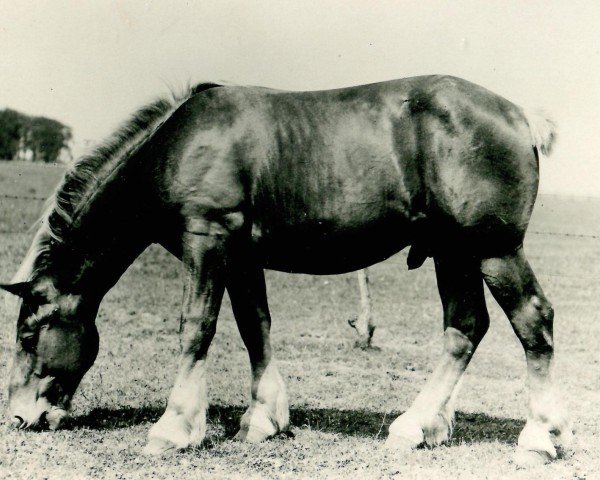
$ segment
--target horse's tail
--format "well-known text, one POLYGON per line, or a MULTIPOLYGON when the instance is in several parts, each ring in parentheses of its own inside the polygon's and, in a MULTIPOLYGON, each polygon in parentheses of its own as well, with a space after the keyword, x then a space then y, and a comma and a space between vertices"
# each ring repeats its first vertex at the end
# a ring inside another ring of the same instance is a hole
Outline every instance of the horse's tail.
POLYGON ((528 123, 531 135, 532 146, 536 148, 544 155, 550 155, 554 142, 557 137, 557 128, 555 122, 542 110, 524 110, 523 112, 528 123))

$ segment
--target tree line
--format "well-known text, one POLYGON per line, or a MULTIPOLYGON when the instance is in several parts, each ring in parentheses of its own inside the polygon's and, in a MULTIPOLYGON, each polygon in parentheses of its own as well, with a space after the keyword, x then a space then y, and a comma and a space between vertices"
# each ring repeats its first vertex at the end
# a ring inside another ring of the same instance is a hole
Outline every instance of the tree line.
POLYGON ((50 163, 71 158, 70 142, 72 138, 72 129, 58 121, 44 117, 32 117, 8 108, 0 111, 0 160, 25 160, 50 163))

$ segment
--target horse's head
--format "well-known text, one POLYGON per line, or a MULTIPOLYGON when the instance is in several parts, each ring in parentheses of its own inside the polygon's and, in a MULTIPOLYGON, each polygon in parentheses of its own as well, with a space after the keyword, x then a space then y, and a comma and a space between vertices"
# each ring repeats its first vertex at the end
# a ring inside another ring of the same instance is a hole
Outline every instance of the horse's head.
POLYGON ((81 380, 96 358, 99 343, 97 330, 94 322, 98 306, 98 302, 85 302, 80 295, 60 294, 49 279, 33 282, 26 282, 0 286, 0 287, 22 298, 17 324, 17 337, 15 354, 9 382, 9 414, 12 425, 18 428, 41 428, 47 425, 51 429, 59 428, 67 414, 72 396, 81 380))

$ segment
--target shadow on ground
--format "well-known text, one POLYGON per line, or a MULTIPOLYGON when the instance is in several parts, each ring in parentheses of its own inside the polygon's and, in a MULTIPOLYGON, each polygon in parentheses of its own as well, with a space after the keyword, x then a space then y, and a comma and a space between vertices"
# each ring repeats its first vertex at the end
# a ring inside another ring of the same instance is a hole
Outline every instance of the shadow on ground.
MULTIPOLYGON (((389 425, 401 412, 385 414, 378 412, 355 410, 344 410, 309 408, 292 408, 290 414, 292 427, 308 428, 318 431, 358 437, 386 438, 389 425)), ((452 444, 496 441, 509 444, 515 444, 520 431, 524 425, 524 421, 514 419, 493 417, 479 413, 467 413, 457 412, 452 444)), ((164 406, 149 406, 140 408, 124 407, 115 409, 97 408, 84 415, 72 418, 67 425, 67 429, 84 428, 98 430, 108 430, 124 428, 157 421, 164 410, 164 406)), ((246 408, 239 406, 226 406, 212 405, 209 410, 208 418, 211 425, 217 425, 223 430, 224 438, 230 438, 234 436, 239 426, 239 419, 246 408)))

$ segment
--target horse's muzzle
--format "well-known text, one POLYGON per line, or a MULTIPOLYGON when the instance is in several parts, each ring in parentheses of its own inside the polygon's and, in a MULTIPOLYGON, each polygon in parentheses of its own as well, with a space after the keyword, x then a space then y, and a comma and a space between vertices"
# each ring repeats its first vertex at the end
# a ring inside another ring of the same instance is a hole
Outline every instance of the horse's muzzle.
POLYGON ((9 426, 14 429, 21 430, 44 430, 48 428, 46 417, 45 413, 35 420, 28 420, 21 416, 17 415, 12 416, 9 422, 9 426))
POLYGON ((60 429, 69 414, 63 408, 57 407, 53 407, 47 411, 43 411, 39 414, 29 416, 14 414, 8 419, 8 424, 11 428, 21 430, 34 430, 38 431, 43 430, 55 430, 60 429))

